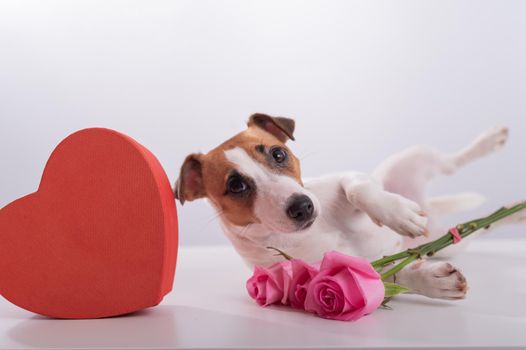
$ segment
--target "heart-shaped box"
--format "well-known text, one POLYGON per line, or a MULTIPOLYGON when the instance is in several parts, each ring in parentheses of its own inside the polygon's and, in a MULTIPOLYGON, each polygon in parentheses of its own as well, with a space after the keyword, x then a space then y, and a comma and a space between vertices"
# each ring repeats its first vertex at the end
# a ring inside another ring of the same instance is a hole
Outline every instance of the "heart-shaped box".
POLYGON ((176 262, 178 237, 176 207, 170 183, 158 160, 144 147, 129 137, 109 129, 91 128, 79 131, 64 139, 54 150, 47 163, 38 190, 7 205, 0 212, 0 294, 13 303, 32 312, 56 318, 97 318, 124 314, 157 305, 172 288, 176 262))

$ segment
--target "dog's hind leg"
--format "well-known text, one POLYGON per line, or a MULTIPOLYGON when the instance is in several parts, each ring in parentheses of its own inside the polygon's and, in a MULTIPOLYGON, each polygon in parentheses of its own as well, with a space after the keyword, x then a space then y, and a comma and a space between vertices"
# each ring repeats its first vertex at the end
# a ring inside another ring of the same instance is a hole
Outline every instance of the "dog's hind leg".
POLYGON ((473 161, 501 148, 507 140, 508 128, 493 128, 480 135, 468 146, 452 154, 442 152, 427 146, 413 146, 389 157, 376 168, 372 175, 384 185, 385 190, 402 195, 407 198, 415 201, 423 207, 429 207, 430 202, 426 197, 427 183, 438 175, 451 175, 464 166, 473 161))
POLYGON ((410 264, 400 271, 393 277, 389 277, 389 281, 397 283, 410 289, 410 293, 422 295, 432 298, 452 300, 456 300, 465 298, 468 287, 466 279, 460 271, 450 263, 441 261, 431 261, 423 259, 410 264))
MULTIPOLYGON (((418 294, 433 298, 448 299, 452 300, 465 298, 467 290, 467 281, 461 272, 454 266, 450 263, 445 261, 432 261, 424 259, 412 263, 405 267, 394 276, 389 278, 390 282, 395 282, 410 289, 412 293, 418 294)), ((522 210, 494 224, 489 228, 478 231, 483 232, 502 225, 526 223, 526 210, 522 210)), ((437 254, 440 258, 449 257, 465 247, 467 241, 463 240, 459 244, 453 245, 441 251, 437 254)))

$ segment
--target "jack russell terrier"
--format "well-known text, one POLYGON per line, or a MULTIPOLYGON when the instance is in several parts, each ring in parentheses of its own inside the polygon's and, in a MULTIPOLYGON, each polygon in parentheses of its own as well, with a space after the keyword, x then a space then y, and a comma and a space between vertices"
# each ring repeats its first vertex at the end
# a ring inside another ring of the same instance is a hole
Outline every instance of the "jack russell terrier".
MULTIPOLYGON (((175 197, 182 203, 206 197, 218 213, 223 230, 239 254, 251 265, 269 266, 282 260, 266 248, 270 246, 281 249, 290 255, 311 262, 320 260, 325 252, 333 250, 374 260, 442 236, 448 230, 437 221, 443 215, 473 208, 484 202, 480 195, 467 193, 431 198, 426 198, 426 186, 431 179, 440 174, 451 175, 465 165, 502 147, 507 140, 508 132, 507 128, 495 128, 481 135, 468 146, 453 154, 446 154, 425 146, 416 146, 389 157, 370 175, 354 172, 329 175, 309 180, 302 181, 299 161, 285 144, 289 140, 294 140, 295 120, 256 113, 249 118, 247 129, 205 154, 191 154, 185 160, 175 187, 175 197)), ((409 288, 415 293, 434 298, 463 299, 467 290, 466 280, 460 271, 449 263, 441 261, 418 260, 395 275, 396 282, 409 288)), ((520 212, 504 220, 508 222, 526 221, 526 215, 520 212)), ((468 240, 446 249, 447 254, 460 249, 468 240)))

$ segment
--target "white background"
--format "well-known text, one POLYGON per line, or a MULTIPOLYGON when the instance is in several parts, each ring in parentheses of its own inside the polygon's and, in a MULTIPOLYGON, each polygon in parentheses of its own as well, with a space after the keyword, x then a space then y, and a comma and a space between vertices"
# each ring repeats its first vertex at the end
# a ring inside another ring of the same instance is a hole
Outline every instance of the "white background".
MULTIPOLYGON (((244 128, 247 117, 255 111, 296 118, 297 122, 296 142, 292 147, 303 161, 303 171, 306 176, 351 169, 369 171, 387 155, 416 143, 428 143, 450 152, 466 144, 481 131, 497 124, 511 127, 511 139, 505 150, 466 168, 456 176, 436 181, 431 192, 438 194, 478 190, 490 199, 482 209, 461 215, 454 220, 470 218, 516 200, 526 199, 526 1, 259 1, 0 1, 0 206, 35 190, 50 152, 61 139, 77 129, 92 126, 112 127, 137 139, 158 157, 173 183, 183 159, 189 152, 206 151, 244 128)), ((225 242, 209 206, 202 201, 179 207, 181 243, 186 244, 216 244, 225 242)), ((504 229, 492 236, 526 236, 525 227, 504 229)))

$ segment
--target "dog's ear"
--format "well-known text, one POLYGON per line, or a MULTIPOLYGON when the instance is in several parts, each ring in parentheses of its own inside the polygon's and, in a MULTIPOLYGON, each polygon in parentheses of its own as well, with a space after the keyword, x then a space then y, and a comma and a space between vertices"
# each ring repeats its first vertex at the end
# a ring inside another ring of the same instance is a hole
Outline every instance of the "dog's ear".
POLYGON ((278 138, 281 142, 285 143, 289 139, 294 141, 295 139, 293 135, 295 127, 295 121, 292 119, 281 117, 273 117, 260 113, 256 113, 251 116, 248 121, 247 125, 250 127, 254 126, 262 129, 278 138))
POLYGON ((182 205, 187 201, 192 201, 201 198, 205 196, 204 186, 202 174, 202 154, 190 154, 185 160, 181 168, 179 177, 175 184, 174 194, 176 199, 178 199, 182 205))

